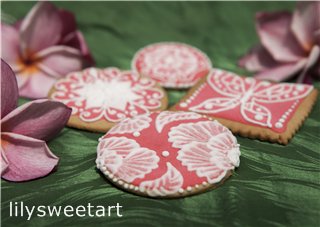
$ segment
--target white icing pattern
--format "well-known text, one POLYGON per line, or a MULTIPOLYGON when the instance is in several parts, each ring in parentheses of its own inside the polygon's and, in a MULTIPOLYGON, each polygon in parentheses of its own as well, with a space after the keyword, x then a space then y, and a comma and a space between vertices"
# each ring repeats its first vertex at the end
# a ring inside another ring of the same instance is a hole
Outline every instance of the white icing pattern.
POLYGON ((166 173, 159 178, 154 180, 147 181, 141 182, 140 187, 141 191, 145 191, 148 195, 153 196, 164 196, 177 193, 182 186, 183 182, 183 178, 181 174, 173 165, 168 162, 167 163, 167 169, 166 173))
POLYGON ((156 119, 156 128, 159 133, 161 133, 164 127, 170 123, 176 121, 178 121, 188 119, 198 119, 202 117, 201 115, 196 113, 190 112, 178 112, 162 111, 164 112, 160 112, 156 119))
MULTIPOLYGON (((291 84, 287 83, 273 84, 269 82, 256 80, 252 78, 246 78, 244 79, 234 74, 216 69, 208 76, 207 82, 212 89, 220 95, 208 99, 197 105, 188 107, 191 110, 199 113, 210 114, 214 114, 234 109, 240 106, 240 115, 248 122, 254 124, 271 128, 273 126, 271 122, 272 118, 272 111, 274 111, 270 105, 270 104, 279 103, 279 104, 300 99, 305 97, 313 90, 313 86, 291 84)), ((187 107, 189 103, 185 102, 180 104, 181 107, 187 107)), ((281 127, 282 123, 278 123, 275 128, 281 127)))
POLYGON ((90 68, 81 72, 69 74, 66 78, 57 82, 55 86, 56 91, 50 96, 55 100, 60 101, 67 105, 73 109, 72 115, 78 114, 81 120, 87 122, 92 122, 100 120, 106 120, 110 122, 117 122, 125 118, 147 113, 151 110, 158 109, 161 105, 161 100, 164 96, 163 91, 155 87, 155 82, 150 79, 144 78, 140 78, 139 75, 128 71, 122 72, 116 68, 110 68, 102 69, 90 68))
POLYGON ((159 158, 155 151, 146 148, 140 147, 140 145, 133 140, 122 137, 112 137, 104 139, 100 143, 98 149, 98 157, 97 159, 100 165, 105 167, 117 177, 129 183, 138 178, 142 178, 147 174, 158 167, 159 158))

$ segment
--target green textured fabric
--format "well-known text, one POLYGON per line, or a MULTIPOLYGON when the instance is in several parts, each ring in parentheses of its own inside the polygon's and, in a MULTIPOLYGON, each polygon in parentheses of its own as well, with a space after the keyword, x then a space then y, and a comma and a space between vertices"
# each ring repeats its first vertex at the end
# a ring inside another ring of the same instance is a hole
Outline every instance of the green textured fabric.
MULTIPOLYGON (((235 172, 233 176, 217 189, 198 195, 182 199, 169 200, 144 198, 127 193, 111 185, 95 168, 96 148, 100 134, 65 128, 60 135, 49 143, 49 147, 61 159, 57 171, 44 178, 24 183, 12 183, 2 180, 2 200, 1 205, 3 226, 198 226, 202 225, 221 226, 320 226, 320 220, 320 182, 319 147, 320 111, 318 102, 303 126, 287 146, 238 137, 242 153, 240 166, 235 172), (9 217, 9 201, 23 202, 27 205, 85 205, 90 202, 94 205, 114 205, 118 202, 123 206, 121 219, 115 216, 100 218, 84 217, 80 218, 56 217, 34 217, 27 222, 25 218, 9 217)), ((293 2, 133 2, 55 2, 57 6, 71 10, 75 13, 79 27, 83 32, 99 67, 114 66, 129 70, 133 54, 144 45, 160 41, 180 41, 196 46, 208 54, 214 66, 240 73, 250 75, 236 66, 237 59, 258 41, 254 27, 254 15, 256 11, 271 10, 294 9, 293 2)), ((34 2, 2 2, 2 11, 16 18, 24 16, 32 6, 34 2)), ((183 95, 184 91, 169 91, 170 104, 177 102, 183 95)), ((20 103, 26 102, 21 99, 20 103)))

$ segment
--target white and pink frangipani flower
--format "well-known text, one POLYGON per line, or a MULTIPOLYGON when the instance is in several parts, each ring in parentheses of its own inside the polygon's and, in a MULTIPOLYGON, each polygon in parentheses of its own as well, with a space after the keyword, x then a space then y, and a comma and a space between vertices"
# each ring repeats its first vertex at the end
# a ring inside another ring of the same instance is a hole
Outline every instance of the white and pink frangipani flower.
POLYGON ((18 94, 18 88, 15 74, 9 66, 1 59, 1 149, 1 177, 4 179, 17 182, 30 180, 42 177, 48 174, 55 168, 58 163, 59 158, 54 155, 47 146, 46 142, 56 136, 63 128, 67 122, 71 114, 71 109, 61 103, 45 99, 36 100, 25 104, 17 108, 18 94))
POLYGON ((298 75, 297 82, 310 83, 312 77, 320 79, 320 2, 316 1, 310 2, 299 2, 294 12, 261 12, 256 14, 256 27, 261 43, 255 47, 246 55, 239 60, 239 65, 252 72, 256 72, 255 76, 260 79, 279 81, 287 80, 298 75))
POLYGON ((41 98, 46 97, 49 90, 57 79, 64 76, 68 73, 74 71, 78 71, 86 67, 94 64, 94 61, 90 54, 88 47, 81 32, 77 30, 75 18, 73 14, 67 11, 58 9, 52 4, 44 1, 45 2, 38 2, 30 11, 25 18, 17 22, 13 25, 1 24, 1 36, 2 42, 1 57, 11 66, 17 77, 20 96, 31 98, 41 98))

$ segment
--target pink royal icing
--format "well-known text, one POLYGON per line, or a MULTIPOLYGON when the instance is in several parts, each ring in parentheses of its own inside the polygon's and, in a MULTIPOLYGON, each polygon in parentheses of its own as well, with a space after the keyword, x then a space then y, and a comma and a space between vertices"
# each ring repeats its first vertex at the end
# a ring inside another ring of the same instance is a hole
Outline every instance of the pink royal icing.
POLYGON ((136 73, 128 71, 121 71, 116 68, 96 69, 98 68, 90 68, 80 72, 71 73, 65 78, 59 81, 55 85, 55 89, 50 98, 62 102, 72 108, 72 114, 78 116, 83 121, 88 122, 92 122, 100 120, 104 120, 112 122, 117 122, 124 118, 146 113, 150 110, 157 110, 161 105, 161 100, 164 96, 164 92, 156 87, 155 89, 156 82, 147 78, 142 78, 136 73))
POLYGON ((313 86, 303 84, 275 83, 257 80, 253 78, 247 78, 241 77, 233 73, 217 69, 213 69, 207 78, 206 82, 201 85, 188 99, 176 106, 176 110, 188 111, 192 111, 208 115, 214 117, 221 118, 249 125, 268 128, 276 132, 280 133, 285 131, 288 123, 304 98, 312 91, 313 86))
POLYGON ((184 88, 193 86, 200 78, 207 75, 211 67, 211 63, 208 57, 201 51, 191 46, 180 43, 158 43, 147 46, 138 51, 133 60, 131 67, 141 74, 152 78, 161 84, 162 86, 172 88, 184 88))
POLYGON ((184 194, 190 192, 196 188, 220 182, 226 175, 228 171, 232 170, 239 165, 239 161, 240 151, 236 139, 228 129, 216 121, 210 121, 208 118, 196 113, 188 112, 178 112, 164 111, 151 113, 134 117, 120 122, 105 135, 100 140, 97 150, 97 166, 108 178, 127 189, 136 190, 151 196, 168 196, 174 194, 184 194), (139 121, 141 127, 137 126, 139 121), (130 130, 134 128, 136 131, 130 130))

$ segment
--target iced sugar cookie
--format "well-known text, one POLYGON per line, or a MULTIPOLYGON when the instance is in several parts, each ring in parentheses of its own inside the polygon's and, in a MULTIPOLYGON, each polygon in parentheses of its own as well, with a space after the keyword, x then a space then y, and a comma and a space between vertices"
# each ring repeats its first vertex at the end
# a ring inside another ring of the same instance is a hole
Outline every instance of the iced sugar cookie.
POLYGON ((97 150, 97 166, 111 182, 128 191, 141 195, 153 197, 181 197, 199 193, 214 188, 222 183, 227 178, 231 175, 234 169, 239 166, 239 159, 240 153, 239 146, 236 139, 228 129, 216 121, 212 121, 205 117, 196 113, 188 112, 178 112, 165 111, 146 114, 123 120, 115 126, 104 136, 100 140, 97 150))
POLYGON ((132 68, 143 76, 148 76, 155 80, 164 87, 169 88, 187 88, 192 86, 201 78, 207 75, 211 67, 211 63, 208 57, 202 52, 194 47, 181 43, 168 43, 157 43, 145 47, 136 53, 132 62, 132 68))
POLYGON ((72 108, 72 115, 68 123, 68 126, 92 131, 105 132, 112 127, 115 123, 120 121, 125 118, 147 113, 151 111, 166 109, 167 105, 167 96, 163 89, 156 84, 156 82, 149 78, 142 78, 136 73, 129 71, 121 71, 116 68, 96 69, 98 68, 90 68, 83 71, 71 73, 64 78, 56 82, 49 94, 49 98, 62 102, 72 108))
POLYGON ((317 97, 317 90, 312 86, 303 84, 281 83, 273 83, 249 78, 241 77, 233 73, 217 69, 213 69, 210 74, 193 88, 180 103, 174 106, 173 110, 187 111, 191 111, 207 115, 216 119, 231 129, 234 133, 238 133, 246 137, 255 138, 277 142, 281 144, 287 144, 301 125, 310 112, 317 97))

